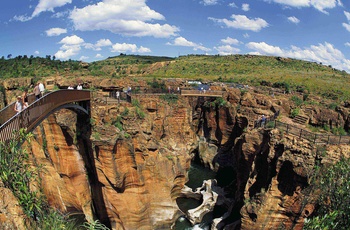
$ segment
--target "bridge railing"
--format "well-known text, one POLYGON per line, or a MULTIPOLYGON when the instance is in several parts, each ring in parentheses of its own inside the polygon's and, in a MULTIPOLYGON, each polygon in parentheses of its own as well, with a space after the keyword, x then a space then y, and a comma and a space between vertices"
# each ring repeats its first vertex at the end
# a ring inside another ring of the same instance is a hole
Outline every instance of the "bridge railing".
POLYGON ((186 96, 205 96, 218 97, 222 97, 224 92, 224 91, 207 90, 206 91, 196 90, 186 90, 182 89, 181 91, 181 95, 186 96))
MULTIPOLYGON (((17 101, 13 102, 2 109, 0 111, 0 126, 6 122, 8 120, 15 115, 16 115, 16 112, 14 110, 14 105, 16 102, 17 101)), ((35 95, 33 94, 29 94, 28 97, 28 103, 30 104, 35 101, 35 95)))
POLYGON ((0 141, 4 142, 10 139, 14 138, 14 133, 22 128, 26 128, 27 130, 31 130, 36 124, 40 120, 52 111, 57 108, 65 104, 67 104, 82 101, 86 101, 90 100, 90 91, 86 90, 59 90, 47 94, 30 104, 27 108, 13 116, 0 126, 0 141))

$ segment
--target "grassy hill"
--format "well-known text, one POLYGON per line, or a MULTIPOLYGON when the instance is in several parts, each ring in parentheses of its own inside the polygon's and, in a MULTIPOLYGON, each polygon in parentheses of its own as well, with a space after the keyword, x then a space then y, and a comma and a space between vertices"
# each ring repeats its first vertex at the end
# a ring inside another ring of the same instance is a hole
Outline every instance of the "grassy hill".
POLYGON ((252 85, 264 85, 268 86, 281 87, 287 90, 295 90, 306 93, 315 93, 325 97, 337 100, 346 100, 350 99, 350 75, 344 71, 336 70, 330 66, 326 66, 321 63, 310 62, 287 58, 266 56, 240 55, 220 56, 194 55, 182 56, 177 58, 165 57, 130 55, 125 55, 121 54, 120 56, 110 57, 104 60, 90 63, 89 64, 71 60, 65 61, 54 60, 50 57, 43 58, 35 57, 18 57, 11 59, 0 59, 0 78, 23 77, 35 77, 40 78, 52 76, 61 76, 74 77, 93 76, 107 78, 121 78, 125 77, 134 78, 142 77, 155 78, 178 78, 195 79, 207 81, 237 82, 252 85))

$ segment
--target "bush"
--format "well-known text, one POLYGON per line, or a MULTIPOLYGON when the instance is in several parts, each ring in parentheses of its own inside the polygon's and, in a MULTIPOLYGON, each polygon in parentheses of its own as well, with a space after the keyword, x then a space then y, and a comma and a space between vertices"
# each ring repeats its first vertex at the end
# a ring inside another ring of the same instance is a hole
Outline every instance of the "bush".
POLYGON ((306 222, 305 229, 349 229, 350 223, 350 195, 349 191, 350 185, 350 159, 346 159, 342 158, 335 165, 329 166, 325 166, 319 169, 320 171, 315 173, 315 177, 312 184, 312 190, 319 194, 315 211, 312 217, 306 222))
POLYGON ((298 114, 299 116, 300 110, 299 108, 294 108, 291 112, 291 113, 290 117, 293 118, 297 116, 298 114))
POLYGON ((178 99, 178 95, 176 94, 163 94, 165 95, 161 95, 160 98, 165 101, 169 103, 167 104, 173 104, 177 103, 178 99))
POLYGON ((17 199, 28 219, 28 229, 65 229, 70 230, 77 229, 73 220, 69 220, 68 217, 50 208, 44 196, 40 190, 34 190, 30 183, 36 182, 40 185, 40 180, 39 176, 41 168, 40 166, 32 167, 32 166, 29 160, 29 155, 23 150, 19 144, 25 141, 30 142, 31 134, 25 134, 24 130, 21 130, 17 133, 15 133, 16 138, 7 143, 0 142, 0 178, 6 188, 9 188, 17 199))
POLYGON ((292 96, 291 99, 295 104, 295 105, 299 107, 300 106, 303 104, 303 100, 296 96, 292 96))

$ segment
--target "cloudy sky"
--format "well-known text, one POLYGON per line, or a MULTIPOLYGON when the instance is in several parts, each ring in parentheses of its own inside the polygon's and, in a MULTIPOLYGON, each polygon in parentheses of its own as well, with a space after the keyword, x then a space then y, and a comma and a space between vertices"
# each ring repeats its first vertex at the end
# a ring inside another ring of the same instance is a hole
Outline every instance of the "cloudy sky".
POLYGON ((89 62, 104 59, 111 56, 116 56, 120 53, 176 57, 180 55, 195 54, 223 55, 236 54, 251 54, 281 56, 319 62, 350 72, 350 0, 344 0, 157 0, 21 0, 2 0, 0 14, 0 56, 7 58, 10 53, 14 57, 20 55, 46 56, 50 55, 62 60, 72 59, 89 62))

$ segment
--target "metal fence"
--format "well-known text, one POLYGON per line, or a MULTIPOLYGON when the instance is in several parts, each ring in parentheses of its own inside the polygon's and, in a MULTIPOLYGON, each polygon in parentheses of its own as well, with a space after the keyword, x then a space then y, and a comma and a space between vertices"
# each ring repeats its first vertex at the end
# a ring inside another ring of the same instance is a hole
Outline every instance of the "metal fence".
POLYGON ((278 121, 274 120, 274 128, 276 128, 288 134, 295 135, 293 136, 297 136, 300 138, 308 140, 316 144, 332 144, 336 145, 341 144, 350 144, 350 136, 348 135, 338 135, 322 134, 310 132, 306 130, 299 128, 295 126, 278 121))

